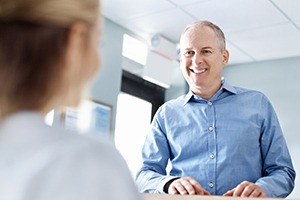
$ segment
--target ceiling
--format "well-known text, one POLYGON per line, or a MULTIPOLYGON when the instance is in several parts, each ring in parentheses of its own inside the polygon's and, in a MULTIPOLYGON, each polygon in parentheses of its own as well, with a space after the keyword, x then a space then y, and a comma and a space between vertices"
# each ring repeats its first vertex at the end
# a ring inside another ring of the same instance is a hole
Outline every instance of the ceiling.
POLYGON ((147 39, 155 34, 159 34, 173 42, 178 43, 180 35, 186 26, 198 20, 209 20, 216 24, 224 31, 227 42, 227 48, 230 52, 230 64, 244 63, 257 61, 279 59, 283 58, 300 56, 300 0, 102 0, 102 14, 107 18, 141 36, 147 39))

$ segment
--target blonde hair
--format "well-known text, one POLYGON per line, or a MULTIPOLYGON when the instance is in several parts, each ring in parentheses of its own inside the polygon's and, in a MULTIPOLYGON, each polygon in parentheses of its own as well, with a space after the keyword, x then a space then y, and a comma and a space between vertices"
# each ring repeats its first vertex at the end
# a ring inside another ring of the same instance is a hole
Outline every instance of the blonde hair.
POLYGON ((98 18, 100 13, 99 8, 99 0, 0 0, 0 21, 6 21, 19 20, 26 21, 34 23, 51 25, 63 27, 69 27, 73 23, 77 21, 83 21, 92 24, 98 18))
POLYGON ((37 110, 41 109, 48 104, 62 84, 63 69, 62 65, 69 32, 72 25, 77 22, 82 22, 89 27, 96 23, 99 18, 100 12, 99 0, 0 0, 0 118, 21 110, 37 110))

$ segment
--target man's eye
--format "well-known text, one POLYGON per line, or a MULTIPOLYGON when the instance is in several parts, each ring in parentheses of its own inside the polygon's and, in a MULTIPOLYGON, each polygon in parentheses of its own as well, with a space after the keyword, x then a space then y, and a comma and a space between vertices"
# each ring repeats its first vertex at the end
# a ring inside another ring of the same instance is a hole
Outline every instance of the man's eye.
POLYGON ((184 53, 185 58, 186 57, 190 57, 194 55, 196 53, 193 51, 188 51, 184 53))
POLYGON ((212 54, 212 51, 210 50, 203 50, 202 53, 204 55, 208 55, 212 54))

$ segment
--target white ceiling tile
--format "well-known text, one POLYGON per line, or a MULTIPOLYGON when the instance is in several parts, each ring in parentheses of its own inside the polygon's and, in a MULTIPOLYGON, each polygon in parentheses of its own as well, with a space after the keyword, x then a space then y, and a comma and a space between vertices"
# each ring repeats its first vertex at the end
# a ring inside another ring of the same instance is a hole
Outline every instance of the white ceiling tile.
POLYGON ((300 31, 296 27, 291 24, 285 24, 281 25, 251 30, 232 33, 227 35, 228 39, 235 44, 239 44, 237 45, 244 50, 256 60, 266 60, 282 58, 289 57, 300 56, 300 31))
POLYGON ((300 0, 202 0, 106 0, 102 0, 103 15, 130 30, 140 36, 146 39, 154 34, 158 33, 174 42, 178 42, 181 33, 187 25, 195 21, 196 18, 209 20, 219 25, 225 33, 226 38, 232 43, 227 44, 231 54, 230 64, 253 61, 253 57, 256 60, 265 60, 295 56, 299 56, 300 50, 300 41, 299 28, 290 23, 286 15, 300 28, 300 0))
POLYGON ((288 21, 276 7, 271 3, 267 0, 225 0, 212 0, 189 6, 182 6, 188 13, 190 13, 198 19, 204 20, 205 19, 211 21, 215 23, 222 28, 225 32, 241 30, 246 29, 250 29, 260 27, 268 26, 276 24, 284 23, 288 21))
POLYGON ((140 31, 146 32, 150 35, 156 34, 156 33, 160 34, 174 42, 178 42, 179 40, 180 35, 185 28, 187 24, 194 22, 194 19, 187 15, 179 9, 174 9, 166 11, 157 13, 143 17, 138 18, 130 20, 126 20, 118 21, 126 27, 128 26, 125 24, 132 24, 136 27, 138 27, 140 31))
POLYGON ((146 15, 149 14, 162 11, 165 10, 174 8, 175 6, 171 3, 167 1, 157 0, 106 0, 102 0, 102 14, 107 17, 114 21, 117 21, 123 19, 128 19, 146 15))
POLYGON ((236 64, 240 63, 253 62, 254 60, 243 52, 231 44, 232 43, 227 42, 226 47, 229 52, 229 63, 228 63, 229 65, 236 64))
POLYGON ((208 0, 168 0, 171 2, 175 3, 177 5, 183 6, 184 5, 188 5, 201 2, 206 1, 210 1, 208 0))
POLYGON ((300 1, 298 0, 273 0, 273 1, 283 12, 287 14, 287 16, 291 18, 293 20, 300 20, 300 1))

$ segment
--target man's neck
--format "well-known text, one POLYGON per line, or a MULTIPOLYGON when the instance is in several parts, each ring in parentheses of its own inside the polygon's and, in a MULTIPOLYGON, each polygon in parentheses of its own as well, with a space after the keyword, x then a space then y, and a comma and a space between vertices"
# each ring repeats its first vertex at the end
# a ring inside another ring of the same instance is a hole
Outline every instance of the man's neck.
POLYGON ((209 100, 210 99, 218 92, 222 85, 221 82, 219 84, 212 86, 214 87, 206 88, 197 88, 191 89, 193 93, 197 95, 206 100, 209 100))

